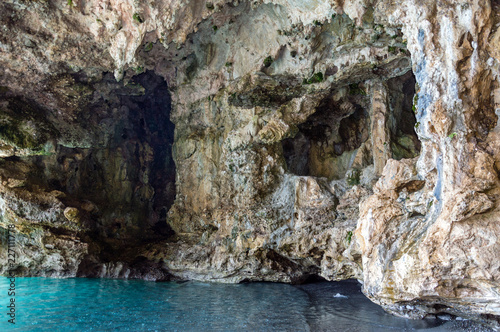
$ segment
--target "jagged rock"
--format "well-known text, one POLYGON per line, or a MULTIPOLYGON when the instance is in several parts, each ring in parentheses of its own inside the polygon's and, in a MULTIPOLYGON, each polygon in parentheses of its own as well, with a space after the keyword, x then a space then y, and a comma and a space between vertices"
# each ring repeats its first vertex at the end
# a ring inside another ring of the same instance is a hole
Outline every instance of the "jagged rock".
POLYGON ((64 216, 70 221, 74 222, 78 222, 79 212, 77 208, 71 207, 67 207, 64 211, 64 216))

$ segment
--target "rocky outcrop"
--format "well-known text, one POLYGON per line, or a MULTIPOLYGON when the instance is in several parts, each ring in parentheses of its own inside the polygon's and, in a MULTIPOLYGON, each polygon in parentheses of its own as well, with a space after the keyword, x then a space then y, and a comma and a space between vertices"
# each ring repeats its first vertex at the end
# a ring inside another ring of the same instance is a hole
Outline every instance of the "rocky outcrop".
MULTIPOLYGON (((499 309, 498 172, 500 168, 498 130, 499 90, 500 5, 497 0, 460 2, 360 0, 332 1, 157 1, 153 3, 126 1, 9 1, 0 4, 0 19, 4 24, 0 36, 0 163, 1 230, 6 235, 9 224, 16 226, 19 260, 14 270, 23 275, 116 277, 161 280, 177 278, 232 282, 261 280, 299 282, 318 276, 329 280, 362 279, 364 294, 387 310, 413 319, 445 311, 498 325, 499 309)), ((6 262, 6 251, 2 247, 0 262, 6 262)))

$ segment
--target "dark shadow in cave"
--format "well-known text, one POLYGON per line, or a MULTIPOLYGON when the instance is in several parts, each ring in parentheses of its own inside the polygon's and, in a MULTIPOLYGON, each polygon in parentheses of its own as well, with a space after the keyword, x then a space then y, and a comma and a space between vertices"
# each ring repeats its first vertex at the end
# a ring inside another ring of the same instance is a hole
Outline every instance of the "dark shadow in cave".
MULTIPOLYGON (((295 137, 282 140, 283 154, 289 172, 295 175, 325 177, 330 180, 343 178, 350 167, 363 168, 373 163, 373 156, 369 148, 365 148, 361 155, 358 150, 365 142, 370 143, 371 131, 370 98, 362 87, 362 83, 349 85, 349 92, 342 97, 334 100, 335 91, 325 98, 310 117, 302 124, 298 126, 299 130, 295 137)), ((387 105, 389 113, 385 123, 390 136, 391 157, 395 159, 412 158, 418 156, 421 144, 415 132, 416 119, 414 114, 415 78, 411 70, 405 74, 385 81, 387 90, 387 105)))
POLYGON ((174 201, 176 193, 175 184, 176 173, 174 160, 172 154, 172 147, 174 139, 174 124, 170 121, 171 99, 167 84, 162 77, 157 75, 152 71, 148 71, 133 78, 134 82, 145 88, 145 94, 137 96, 121 96, 122 104, 131 104, 129 116, 133 125, 125 134, 136 137, 139 141, 148 143, 153 150, 153 160, 151 164, 149 184, 154 188, 154 195, 152 209, 155 215, 151 217, 156 221, 153 227, 154 231, 162 235, 172 235, 173 232, 167 222, 167 213, 174 201))
MULTIPOLYGON (((66 193, 61 199, 65 205, 79 208, 82 214, 82 222, 90 237, 104 246, 107 241, 113 242, 112 246, 119 249, 123 242, 130 244, 164 238, 174 234, 166 220, 167 213, 174 201, 176 192, 175 183, 176 171, 172 153, 172 146, 174 138, 174 124, 170 121, 171 99, 167 84, 163 78, 152 71, 148 71, 135 77, 127 84, 117 83, 112 74, 108 73, 95 86, 97 90, 101 85, 111 90, 102 93, 106 98, 97 98, 88 108, 79 113, 78 124, 98 137, 104 137, 105 144, 98 143, 87 149, 58 146, 56 155, 34 157, 40 169, 32 181, 44 181, 48 188, 66 193)), ((112 254, 113 250, 109 248, 108 252, 112 254)))
POLYGON ((315 112, 302 124, 298 126, 299 130, 296 136, 282 141, 283 151, 287 166, 289 172, 296 175, 325 177, 331 180, 343 177, 352 164, 352 156, 359 147, 369 138, 369 122, 367 108, 367 97, 363 95, 348 95, 336 101, 331 94, 322 101, 315 112))
POLYGON ((418 156, 420 152, 421 144, 415 131, 416 122, 414 101, 416 82, 415 77, 410 70, 404 75, 390 79, 387 83, 390 114, 388 121, 388 126, 390 131, 392 158, 398 160, 406 158, 412 158, 418 156))

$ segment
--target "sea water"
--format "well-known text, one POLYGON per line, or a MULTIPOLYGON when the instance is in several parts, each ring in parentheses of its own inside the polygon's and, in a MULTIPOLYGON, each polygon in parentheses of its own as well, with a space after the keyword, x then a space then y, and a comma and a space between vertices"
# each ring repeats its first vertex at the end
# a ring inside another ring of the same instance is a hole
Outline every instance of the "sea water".
POLYGON ((409 331, 413 330, 430 331, 485 331, 489 330, 469 321, 449 321, 437 319, 423 320, 408 320, 390 315, 364 297, 357 281, 331 282, 321 282, 297 286, 275 283, 222 284, 194 282, 171 282, 159 283, 134 280, 85 279, 15 278, 15 296, 8 296, 9 279, 2 277, 0 281, 1 316, 0 331, 200 331, 409 331), (11 298, 15 298, 15 324, 9 323, 8 307, 11 298))

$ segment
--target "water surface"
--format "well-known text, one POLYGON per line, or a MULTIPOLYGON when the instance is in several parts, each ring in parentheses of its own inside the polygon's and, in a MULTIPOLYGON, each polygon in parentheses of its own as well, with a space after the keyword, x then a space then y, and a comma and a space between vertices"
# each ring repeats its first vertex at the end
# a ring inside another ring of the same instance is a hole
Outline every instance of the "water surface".
POLYGON ((438 319, 415 321, 395 317, 388 314, 364 297, 357 281, 333 282, 324 282, 297 286, 269 283, 227 284, 214 284, 195 282, 178 283, 174 282, 158 283, 134 280, 84 279, 16 278, 16 327, 7 322, 8 278, 0 278, 1 304, 2 309, 0 331, 214 331, 406 331, 488 331, 469 321, 445 321, 438 319))

